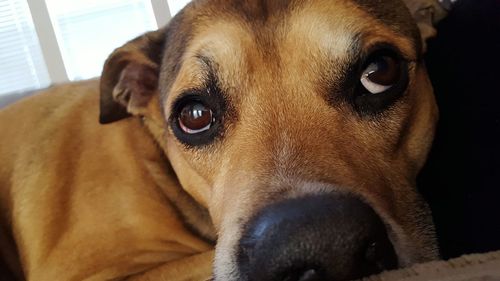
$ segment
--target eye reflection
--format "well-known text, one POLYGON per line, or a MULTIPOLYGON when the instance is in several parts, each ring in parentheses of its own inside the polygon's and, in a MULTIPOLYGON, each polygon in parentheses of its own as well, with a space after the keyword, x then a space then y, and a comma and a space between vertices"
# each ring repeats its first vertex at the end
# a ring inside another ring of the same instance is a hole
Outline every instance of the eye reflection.
POLYGON ((182 130, 186 133, 191 134, 195 134, 203 132, 209 130, 213 122, 213 115, 212 111, 203 104, 199 102, 194 102, 186 105, 182 110, 179 117, 179 124, 182 130))
POLYGON ((362 74, 360 80, 362 85, 372 94, 379 94, 386 91, 396 84, 399 80, 401 76, 401 71, 400 62, 393 58, 388 56, 382 56, 373 58, 371 63, 367 67, 362 74))

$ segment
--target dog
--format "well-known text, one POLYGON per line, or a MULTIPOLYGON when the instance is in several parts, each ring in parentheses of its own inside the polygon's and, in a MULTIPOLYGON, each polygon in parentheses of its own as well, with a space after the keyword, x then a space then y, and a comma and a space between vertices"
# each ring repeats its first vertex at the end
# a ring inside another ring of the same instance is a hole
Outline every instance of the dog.
POLYGON ((411 1, 323 0, 296 1, 232 0, 200 0, 191 2, 166 27, 144 34, 115 50, 105 63, 101 79, 57 86, 3 109, 0 113, 1 144, 0 149, 0 248, 3 266, 15 280, 212 280, 220 281, 315 280, 348 280, 439 258, 431 213, 415 188, 415 178, 427 158, 439 113, 422 59, 426 40, 435 33, 433 27, 441 10, 435 1, 411 1))

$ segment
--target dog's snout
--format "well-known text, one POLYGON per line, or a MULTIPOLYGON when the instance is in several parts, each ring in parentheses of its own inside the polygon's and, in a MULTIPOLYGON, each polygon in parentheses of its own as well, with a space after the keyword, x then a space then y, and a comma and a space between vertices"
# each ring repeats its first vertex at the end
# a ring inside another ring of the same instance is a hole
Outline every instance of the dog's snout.
POLYGON ((349 280, 374 274, 397 266, 397 258, 393 247, 388 237, 384 223, 371 207, 354 197, 345 195, 323 195, 283 201, 267 207, 249 222, 240 241, 238 264, 244 280, 280 281, 349 280))

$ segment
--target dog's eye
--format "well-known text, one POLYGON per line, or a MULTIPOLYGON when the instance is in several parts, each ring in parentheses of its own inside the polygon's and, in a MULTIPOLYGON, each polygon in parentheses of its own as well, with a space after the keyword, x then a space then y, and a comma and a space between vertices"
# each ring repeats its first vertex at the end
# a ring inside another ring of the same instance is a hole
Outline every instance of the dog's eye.
POLYGON ((375 51, 371 52, 359 65, 361 66, 357 73, 358 77, 352 98, 355 107, 357 111, 363 114, 375 114, 383 111, 398 100, 406 91, 409 79, 409 72, 408 61, 403 58, 394 47, 378 47, 375 51))
POLYGON ((396 84, 399 80, 401 76, 401 71, 400 62, 395 58, 390 56, 384 55, 380 55, 372 58, 368 63, 361 76, 360 80, 362 85, 369 93, 374 94, 379 94, 384 92, 388 90, 396 84))
POLYGON ((226 110, 226 100, 215 87, 210 90, 190 90, 178 97, 173 103, 171 109, 171 114, 169 118, 169 123, 176 138, 187 147, 191 148, 204 146, 210 144, 219 137, 221 137, 224 129, 223 123, 226 110))
POLYGON ((213 114, 212 110, 200 102, 193 102, 185 105, 180 112, 178 119, 179 125, 182 130, 183 131, 188 134, 197 134, 209 130, 215 120, 213 114))

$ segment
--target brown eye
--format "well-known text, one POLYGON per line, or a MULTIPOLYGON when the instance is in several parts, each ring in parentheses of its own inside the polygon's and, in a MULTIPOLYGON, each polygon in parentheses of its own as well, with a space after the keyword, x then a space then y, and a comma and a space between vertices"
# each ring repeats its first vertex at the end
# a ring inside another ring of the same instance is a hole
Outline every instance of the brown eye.
POLYGON ((206 131, 210 129, 214 121, 214 119, 212 111, 202 103, 198 102, 192 102, 184 106, 181 111, 178 118, 180 128, 187 134, 195 134, 200 133, 206 131))
POLYGON ((386 91, 391 88, 398 83, 401 77, 401 65, 399 60, 390 56, 377 56, 370 60, 362 74, 360 79, 361 83, 365 88, 369 92, 373 94, 378 94, 386 91))

